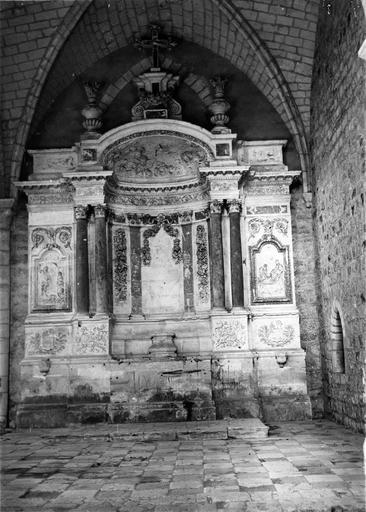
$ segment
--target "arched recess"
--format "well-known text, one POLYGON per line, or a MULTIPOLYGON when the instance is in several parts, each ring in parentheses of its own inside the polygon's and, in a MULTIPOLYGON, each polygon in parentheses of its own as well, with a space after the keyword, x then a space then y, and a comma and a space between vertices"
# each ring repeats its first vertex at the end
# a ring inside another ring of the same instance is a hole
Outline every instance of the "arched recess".
POLYGON ((344 374, 346 369, 345 359, 345 333, 343 316, 342 311, 340 305, 338 301, 334 301, 332 308, 330 320, 330 347, 332 360, 333 372, 338 373, 344 374))
MULTIPOLYGON (((250 70, 249 77, 258 88, 269 100, 280 115, 290 131, 294 139, 295 145, 299 155, 304 178, 304 191, 308 190, 306 174, 309 169, 307 143, 305 131, 301 116, 289 87, 277 62, 265 44, 239 11, 233 6, 229 0, 205 0, 201 7, 213 12, 212 5, 216 12, 222 14, 236 30, 242 41, 236 49, 239 53, 232 61, 244 74, 250 70), (250 48, 250 56, 243 54, 245 48, 250 48), (249 69, 244 69, 246 65, 249 69)), ((63 19, 57 34, 48 52, 48 56, 43 66, 39 68, 23 112, 22 119, 29 119, 21 125, 17 134, 13 152, 11 175, 12 179, 18 179, 20 172, 21 160, 29 131, 30 124, 35 112, 36 104, 51 67, 64 44, 82 15, 93 2, 92 0, 87 0, 81 4, 77 3, 72 4, 68 16, 63 19)), ((131 14, 132 9, 128 9, 128 22, 124 21, 123 30, 128 26, 129 32, 145 29, 146 22, 151 22, 148 18, 148 13, 137 13, 131 14)), ((204 39, 205 35, 201 33, 202 45, 220 54, 217 42, 214 37, 209 45, 204 39)), ((99 41, 96 37, 93 43, 96 54, 100 54, 99 41)), ((111 51, 111 45, 104 40, 100 42, 106 46, 105 51, 111 51)), ((183 27, 182 35, 184 38, 187 28, 183 27)), ((117 4, 110 4, 115 10, 117 4)), ((227 37, 221 34, 221 40, 227 37)), ((112 37, 112 30, 108 37, 112 37)), ((190 35, 186 33, 189 40, 190 35)))

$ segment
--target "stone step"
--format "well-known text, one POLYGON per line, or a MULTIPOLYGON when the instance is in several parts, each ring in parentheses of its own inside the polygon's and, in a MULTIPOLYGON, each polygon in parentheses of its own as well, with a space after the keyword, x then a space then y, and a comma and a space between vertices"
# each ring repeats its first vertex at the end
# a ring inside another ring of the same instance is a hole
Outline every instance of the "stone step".
POLYGON ((84 426, 76 425, 71 428, 37 429, 19 429, 15 432, 25 435, 37 433, 40 437, 65 438, 106 438, 112 440, 163 441, 172 441, 202 439, 213 439, 224 440, 228 439, 257 440, 267 438, 269 427, 265 425, 257 418, 246 418, 244 419, 232 419, 205 421, 146 423, 100 424, 90 426, 84 426))

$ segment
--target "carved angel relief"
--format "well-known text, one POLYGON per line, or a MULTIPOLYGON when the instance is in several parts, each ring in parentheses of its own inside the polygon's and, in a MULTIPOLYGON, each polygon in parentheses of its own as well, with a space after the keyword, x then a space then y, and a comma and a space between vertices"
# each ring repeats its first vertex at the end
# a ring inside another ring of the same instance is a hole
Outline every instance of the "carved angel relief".
POLYGON ((65 226, 55 228, 35 227, 31 233, 31 266, 32 310, 69 310, 71 306, 70 279, 71 233, 71 227, 65 226))

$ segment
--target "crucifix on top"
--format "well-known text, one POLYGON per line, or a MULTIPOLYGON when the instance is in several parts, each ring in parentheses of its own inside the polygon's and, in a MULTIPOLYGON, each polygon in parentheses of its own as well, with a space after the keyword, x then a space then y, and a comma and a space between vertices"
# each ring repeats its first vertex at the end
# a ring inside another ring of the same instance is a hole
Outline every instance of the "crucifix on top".
POLYGON ((163 37, 159 37, 160 26, 156 25, 150 25, 151 37, 142 39, 136 37, 135 39, 134 46, 139 49, 152 49, 152 66, 151 71, 156 71, 160 70, 159 51, 163 49, 171 50, 173 48, 178 44, 172 40, 171 36, 163 37))

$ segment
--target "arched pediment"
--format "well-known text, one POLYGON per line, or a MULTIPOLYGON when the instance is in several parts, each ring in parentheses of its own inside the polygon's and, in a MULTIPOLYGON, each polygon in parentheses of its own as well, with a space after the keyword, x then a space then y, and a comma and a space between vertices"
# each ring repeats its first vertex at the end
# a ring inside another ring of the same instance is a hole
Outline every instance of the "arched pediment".
POLYGON ((154 120, 150 121, 134 122, 112 130, 103 136, 98 142, 99 163, 107 170, 112 170, 116 183, 126 183, 147 184, 166 183, 199 180, 199 166, 206 166, 214 157, 213 147, 210 133, 203 129, 189 123, 170 120, 154 120))

